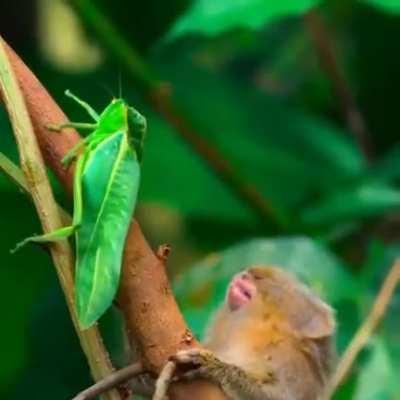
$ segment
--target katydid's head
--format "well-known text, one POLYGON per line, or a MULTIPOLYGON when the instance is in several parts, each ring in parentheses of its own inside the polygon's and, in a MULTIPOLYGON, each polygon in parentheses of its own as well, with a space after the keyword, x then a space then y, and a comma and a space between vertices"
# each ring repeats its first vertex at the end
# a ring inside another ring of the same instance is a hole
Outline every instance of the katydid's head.
POLYGON ((98 129, 103 133, 114 133, 121 130, 126 129, 127 125, 126 116, 126 112, 127 106, 123 99, 113 99, 110 104, 106 107, 100 115, 98 123, 98 129))

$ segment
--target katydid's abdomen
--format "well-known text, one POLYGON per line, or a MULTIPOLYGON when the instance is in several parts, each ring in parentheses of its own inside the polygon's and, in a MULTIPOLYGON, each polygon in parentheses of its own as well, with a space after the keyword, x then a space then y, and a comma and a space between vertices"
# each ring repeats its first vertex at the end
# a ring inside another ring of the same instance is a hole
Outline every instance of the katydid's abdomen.
POLYGON ((127 135, 123 132, 117 132, 107 137, 97 145, 95 151, 89 154, 84 163, 81 182, 82 210, 82 218, 76 234, 76 247, 77 263, 76 280, 77 310, 82 328, 88 327, 98 319, 111 304, 117 290, 119 281, 124 243, 136 202, 140 170, 138 161, 128 142, 127 135))

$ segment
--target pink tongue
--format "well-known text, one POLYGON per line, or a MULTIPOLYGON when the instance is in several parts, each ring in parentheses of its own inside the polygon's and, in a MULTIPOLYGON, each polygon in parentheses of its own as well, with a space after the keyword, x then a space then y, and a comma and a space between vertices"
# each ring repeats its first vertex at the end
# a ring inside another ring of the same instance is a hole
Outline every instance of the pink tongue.
POLYGON ((227 302, 231 310, 236 310, 240 308, 249 302, 254 294, 255 290, 255 287, 253 283, 247 279, 245 279, 241 276, 234 278, 228 290, 227 302))

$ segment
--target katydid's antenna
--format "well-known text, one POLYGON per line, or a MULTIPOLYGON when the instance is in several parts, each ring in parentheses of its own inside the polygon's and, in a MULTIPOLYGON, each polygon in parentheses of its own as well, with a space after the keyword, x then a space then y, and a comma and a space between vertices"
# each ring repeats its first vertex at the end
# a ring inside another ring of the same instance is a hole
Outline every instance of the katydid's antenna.
POLYGON ((115 99, 116 97, 112 90, 106 85, 102 83, 98 83, 98 86, 102 88, 107 94, 108 95, 112 98, 115 99))

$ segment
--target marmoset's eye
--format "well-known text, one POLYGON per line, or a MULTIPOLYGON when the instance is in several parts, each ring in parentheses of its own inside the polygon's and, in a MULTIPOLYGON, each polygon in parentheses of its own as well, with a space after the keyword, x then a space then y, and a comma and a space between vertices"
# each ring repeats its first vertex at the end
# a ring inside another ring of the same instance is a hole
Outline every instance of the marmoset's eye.
POLYGON ((254 280, 261 280, 265 278, 265 272, 258 268, 250 268, 248 271, 248 273, 252 276, 254 280))

